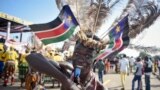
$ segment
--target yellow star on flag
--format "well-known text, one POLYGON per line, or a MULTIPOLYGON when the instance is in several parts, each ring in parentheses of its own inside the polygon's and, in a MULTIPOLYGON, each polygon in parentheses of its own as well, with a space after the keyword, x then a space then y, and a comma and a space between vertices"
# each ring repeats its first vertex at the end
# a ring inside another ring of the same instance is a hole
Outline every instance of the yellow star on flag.
POLYGON ((68 16, 67 19, 68 22, 70 23, 72 19, 72 17, 70 16, 68 16))
POLYGON ((116 29, 116 33, 120 32, 120 26, 117 26, 116 29))

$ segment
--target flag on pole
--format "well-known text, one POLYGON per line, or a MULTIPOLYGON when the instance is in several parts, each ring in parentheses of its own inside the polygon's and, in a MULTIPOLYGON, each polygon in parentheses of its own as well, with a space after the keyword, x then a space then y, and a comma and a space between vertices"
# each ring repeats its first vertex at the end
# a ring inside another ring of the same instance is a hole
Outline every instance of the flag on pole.
POLYGON ((36 24, 30 25, 31 30, 35 33, 35 34, 45 45, 47 44, 59 42, 64 40, 70 37, 73 33, 78 25, 79 25, 70 8, 68 5, 67 5, 63 6, 63 7, 60 13, 56 19, 48 23, 42 24, 36 24))
POLYGON ((117 54, 129 45, 129 40, 130 42, 128 34, 129 32, 128 17, 128 15, 126 16, 112 29, 109 33, 110 42, 109 47, 104 50, 101 54, 96 57, 96 60, 103 59, 107 57, 111 57, 116 55, 117 54))

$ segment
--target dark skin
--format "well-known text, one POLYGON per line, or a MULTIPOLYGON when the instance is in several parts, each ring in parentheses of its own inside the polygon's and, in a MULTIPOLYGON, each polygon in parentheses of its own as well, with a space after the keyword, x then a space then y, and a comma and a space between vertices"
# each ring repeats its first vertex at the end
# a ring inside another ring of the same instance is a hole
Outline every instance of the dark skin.
MULTIPOLYGON (((78 65, 79 66, 81 67, 80 82, 81 86, 85 86, 85 82, 91 78, 93 74, 91 73, 93 73, 92 70, 94 60, 92 59, 95 54, 97 54, 97 53, 94 49, 83 46, 81 43, 78 43, 75 48, 74 54, 73 55, 73 59, 72 57, 73 61, 73 66, 75 69, 78 65)), ((98 81, 97 82, 97 89, 95 90, 105 90, 104 86, 98 81)), ((89 88, 88 88, 85 90, 93 90, 89 88)))
POLYGON ((87 76, 91 75, 90 74, 91 69, 92 71, 92 58, 95 53, 94 51, 88 48, 84 47, 84 46, 79 44, 79 46, 78 44, 75 50, 73 56, 73 67, 76 68, 77 66, 81 66, 81 74, 80 77, 83 84, 84 82, 87 78, 87 76))
MULTIPOLYGON (((92 76, 92 69, 93 61, 92 59, 93 57, 96 53, 96 51, 87 47, 84 47, 82 44, 78 43, 77 43, 75 47, 75 50, 72 58, 73 62, 73 68, 80 66, 81 70, 80 79, 80 86, 82 87, 78 87, 75 82, 73 82, 62 70, 61 72, 61 68, 66 69, 72 70, 72 66, 71 68, 67 63, 62 63, 58 64, 53 62, 48 61, 42 56, 35 54, 30 55, 26 58, 30 65, 34 68, 41 72, 45 73, 52 76, 61 82, 62 84, 61 90, 93 90, 93 89, 89 87, 84 89, 83 87, 85 87, 85 82, 89 80, 92 76), (36 61, 32 62, 34 58, 34 60, 36 61), (39 65, 41 66, 38 66, 39 65)), ((104 86, 98 81, 97 80, 97 85, 96 90, 105 90, 104 86)))

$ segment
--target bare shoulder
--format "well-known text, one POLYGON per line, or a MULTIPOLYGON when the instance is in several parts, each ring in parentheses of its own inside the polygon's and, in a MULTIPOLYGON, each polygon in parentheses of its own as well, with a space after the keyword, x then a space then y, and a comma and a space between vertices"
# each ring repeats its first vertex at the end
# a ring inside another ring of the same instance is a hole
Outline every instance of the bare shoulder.
POLYGON ((101 82, 97 82, 97 86, 96 90, 108 90, 108 88, 104 86, 101 82))

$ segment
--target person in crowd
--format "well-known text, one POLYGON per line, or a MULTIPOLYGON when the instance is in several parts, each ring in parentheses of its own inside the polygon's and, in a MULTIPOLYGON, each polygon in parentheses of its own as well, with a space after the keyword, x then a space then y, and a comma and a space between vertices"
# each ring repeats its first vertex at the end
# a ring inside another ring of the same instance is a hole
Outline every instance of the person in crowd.
MULTIPOLYGON (((40 82, 41 76, 40 78, 40 73, 36 71, 38 70, 36 70, 32 67, 29 65, 28 71, 25 78, 25 89, 28 90, 33 90, 40 82)), ((37 51, 35 47, 33 47, 31 53, 37 53, 37 51)), ((36 62, 35 64, 37 64, 36 62)))
POLYGON ((107 60, 103 60, 104 62, 104 74, 108 73, 107 72, 107 70, 106 66, 107 60))
POLYGON ((92 58, 103 48, 105 48, 105 45, 102 43, 98 41, 100 41, 98 37, 95 36, 94 35, 92 39, 92 35, 86 35, 85 40, 82 38, 77 40, 72 58, 72 62, 73 68, 69 66, 67 62, 63 63, 64 64, 60 63, 58 64, 53 61, 49 61, 40 54, 31 54, 26 58, 29 64, 33 67, 41 72, 43 72, 52 76, 62 83, 61 90, 106 90, 102 83, 98 80, 97 80, 95 75, 93 71, 92 71, 94 59, 92 58), (69 76, 65 73, 63 72, 67 71, 68 70, 72 71, 70 74, 68 71, 69 76), (100 44, 97 44, 98 43, 100 44))
POLYGON ((59 53, 61 52, 55 51, 55 54, 53 56, 53 60, 55 60, 57 62, 63 61, 63 58, 61 54, 59 53))
POLYGON ((109 73, 110 69, 110 59, 106 59, 108 60, 105 60, 105 65, 106 73, 109 73))
POLYGON ((132 55, 131 58, 129 58, 130 72, 131 73, 132 73, 134 68, 135 59, 132 55))
POLYGON ((29 54, 29 50, 25 50, 25 53, 23 54, 21 54, 19 64, 19 78, 21 82, 21 85, 20 85, 22 88, 25 81, 25 79, 28 69, 28 63, 26 61, 25 57, 29 54))
POLYGON ((115 62, 114 59, 110 59, 110 70, 113 71, 114 71, 115 62))
POLYGON ((142 85, 141 81, 142 83, 141 78, 143 74, 143 63, 141 62, 141 58, 138 57, 136 60, 135 67, 136 67, 136 71, 135 71, 133 80, 132 81, 132 90, 135 90, 135 81, 138 81, 137 88, 136 90, 141 90, 142 85))
POLYGON ((6 40, 5 38, 7 38, 5 36, 1 36, 0 39, 0 43, 3 43, 4 44, 6 40))
POLYGON ((2 56, 6 62, 4 69, 4 75, 5 73, 4 78, 4 82, 3 86, 7 86, 7 85, 9 81, 8 81, 11 76, 11 85, 13 85, 14 81, 15 67, 16 60, 18 59, 18 54, 12 46, 9 48, 10 49, 6 51, 2 56))
MULTIPOLYGON (((46 49, 45 47, 45 53, 42 53, 44 56, 50 60, 56 61, 57 62, 61 62, 63 59, 61 55, 59 54, 57 50, 52 50, 52 49, 47 47, 46 49)), ((44 84, 46 83, 44 82, 50 81, 48 80, 52 81, 53 85, 52 84, 53 89, 57 83, 59 88, 60 86, 60 82, 54 78, 50 76, 45 74, 41 74, 41 76, 43 80, 44 84)))
POLYGON ((156 74, 158 67, 158 61, 159 60, 155 59, 153 61, 153 74, 156 74))
POLYGON ((45 57, 49 59, 53 59, 54 55, 54 54, 53 50, 48 50, 48 48, 45 48, 45 51, 41 53, 45 56, 45 57))
POLYGON ((158 59, 158 65, 159 75, 159 79, 160 77, 160 59, 158 59))
POLYGON ((103 79, 104 71, 105 66, 103 60, 101 59, 97 62, 98 74, 99 80, 102 84, 103 83, 103 79))
POLYGON ((115 72, 118 73, 119 73, 119 65, 118 67, 119 63, 119 59, 120 58, 116 57, 115 62, 115 72))
POLYGON ((3 73, 4 67, 4 58, 3 60, 2 56, 4 52, 3 43, 0 43, 0 78, 1 78, 3 73))
MULTIPOLYGON (((61 54, 57 51, 59 50, 55 50, 55 52, 53 56, 53 60, 57 62, 62 62, 63 60, 62 55, 59 55, 61 54)), ((53 86, 54 88, 57 81, 58 87, 60 87, 60 83, 57 79, 53 78, 52 83, 53 81, 53 86)))
POLYGON ((32 90, 38 85, 40 80, 40 76, 38 72, 32 68, 31 67, 29 71, 26 75, 25 82, 25 89, 28 90, 32 90))
POLYGON ((95 59, 93 63, 93 72, 96 72, 97 66, 96 62, 97 64, 97 60, 95 59))
MULTIPOLYGON (((45 74, 41 74, 41 81, 43 84, 44 86, 46 82, 51 82, 49 81, 53 82, 52 88, 53 87, 54 89, 55 85, 55 82, 58 82, 58 86, 60 86, 60 83, 55 79, 49 75, 45 74)), ((44 56, 48 59, 50 60, 54 60, 55 50, 52 49, 48 47, 46 47, 44 52, 42 52, 43 56, 44 56)))
POLYGON ((144 61, 144 66, 145 80, 145 90, 151 90, 150 83, 150 79, 152 71, 152 63, 151 59, 147 56, 145 56, 144 61))
POLYGON ((122 58, 119 62, 120 69, 120 73, 122 86, 122 90, 125 90, 125 83, 126 77, 129 72, 129 63, 128 58, 127 60, 125 53, 122 58))

